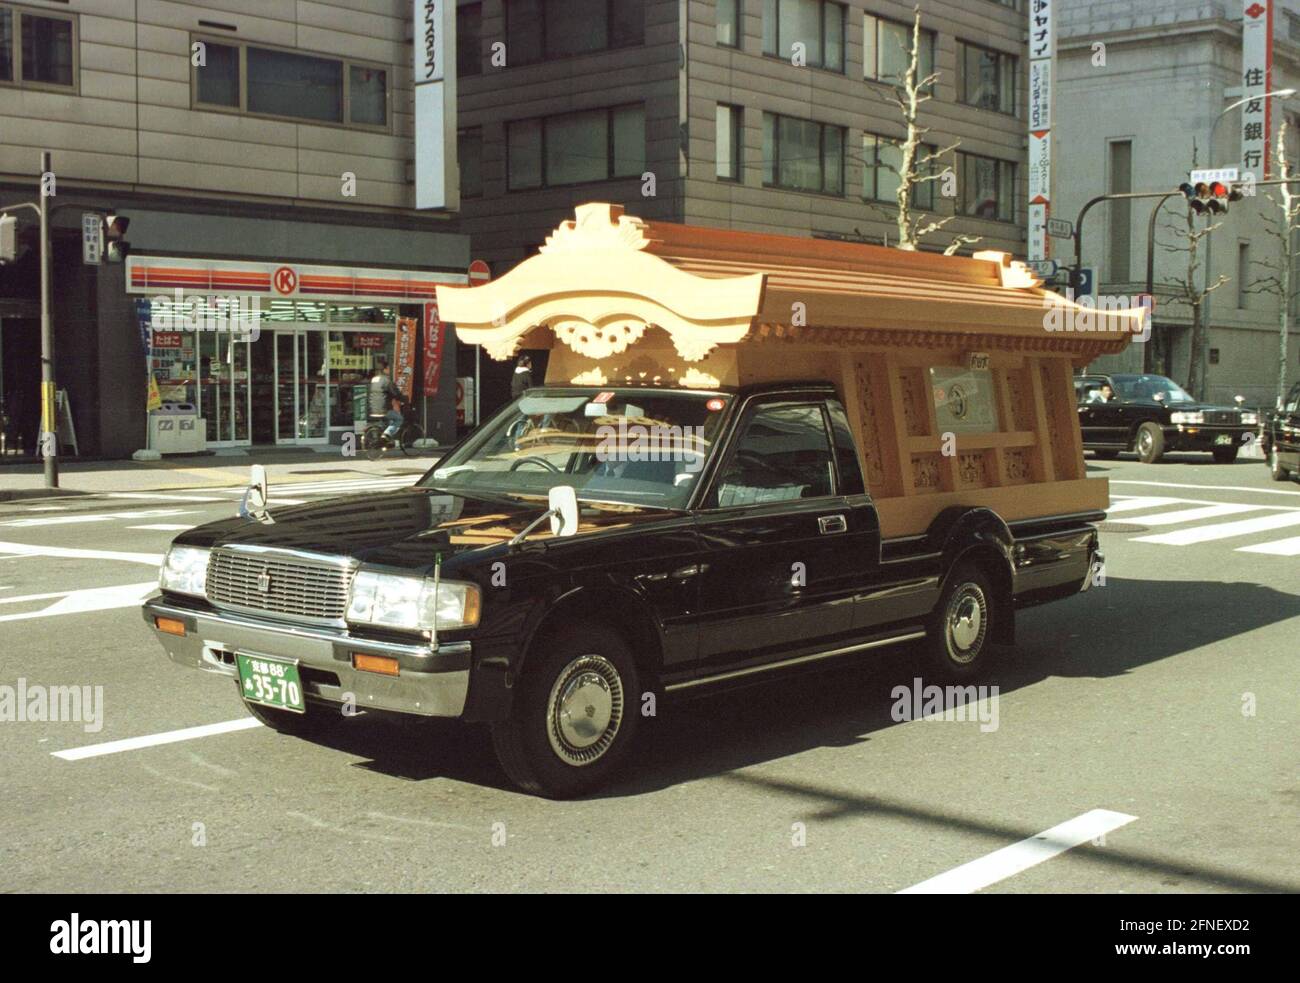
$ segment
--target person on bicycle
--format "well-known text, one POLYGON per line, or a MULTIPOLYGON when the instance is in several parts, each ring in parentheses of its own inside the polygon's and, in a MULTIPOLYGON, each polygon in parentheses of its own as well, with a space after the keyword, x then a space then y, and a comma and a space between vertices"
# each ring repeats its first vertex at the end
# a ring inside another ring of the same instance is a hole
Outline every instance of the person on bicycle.
POLYGON ((400 410, 403 395, 395 386, 388 373, 389 361, 387 356, 380 354, 376 360, 376 371, 369 382, 368 399, 371 414, 376 416, 383 415, 388 423, 383 435, 386 438, 393 438, 405 419, 400 410), (387 407, 382 413, 380 407, 387 407))

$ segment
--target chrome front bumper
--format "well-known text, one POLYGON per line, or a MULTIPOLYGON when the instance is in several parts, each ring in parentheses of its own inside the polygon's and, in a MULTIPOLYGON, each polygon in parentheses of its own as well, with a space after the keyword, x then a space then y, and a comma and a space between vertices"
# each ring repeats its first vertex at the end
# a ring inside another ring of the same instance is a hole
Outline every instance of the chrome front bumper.
POLYGON ((167 603, 160 595, 144 603, 141 613, 172 660, 178 664, 237 679, 236 651, 296 661, 302 674, 305 693, 309 701, 343 704, 350 701, 359 709, 376 709, 427 716, 458 717, 463 713, 469 687, 471 642, 441 643, 435 651, 428 646, 355 639, 342 632, 276 623, 235 614, 200 611, 167 603), (383 656, 399 660, 399 676, 389 676, 353 669, 352 653, 383 656), (179 620, 186 628, 184 637, 158 630, 155 619, 160 617, 179 620))

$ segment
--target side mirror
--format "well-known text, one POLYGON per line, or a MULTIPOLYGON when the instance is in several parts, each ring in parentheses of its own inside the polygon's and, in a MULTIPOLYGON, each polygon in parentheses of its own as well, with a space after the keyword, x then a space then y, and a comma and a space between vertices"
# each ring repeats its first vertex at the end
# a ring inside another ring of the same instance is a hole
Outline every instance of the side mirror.
POLYGON ((1234 401, 1240 409, 1244 403, 1245 397, 1239 394, 1234 397, 1234 401))
POLYGON ((270 524, 274 521, 267 512, 267 504, 269 499, 268 482, 264 465, 253 465, 250 470, 250 482, 240 503, 239 514, 241 518, 253 518, 260 522, 270 524))
POLYGON ((552 535, 563 537, 575 535, 578 531, 579 511, 575 487, 561 484, 550 489, 548 500, 549 507, 553 512, 550 521, 552 535))

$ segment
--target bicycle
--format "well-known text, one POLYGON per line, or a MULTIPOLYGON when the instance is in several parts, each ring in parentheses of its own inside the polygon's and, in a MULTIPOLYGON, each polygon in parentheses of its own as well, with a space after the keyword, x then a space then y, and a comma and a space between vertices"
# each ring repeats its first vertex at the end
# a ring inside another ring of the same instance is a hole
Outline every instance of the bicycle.
POLYGON ((404 421, 393 436, 386 436, 387 422, 386 417, 372 415, 362 438, 362 446, 369 460, 379 460, 388 450, 399 449, 406 456, 414 456, 416 452, 416 443, 424 438, 424 431, 420 424, 411 419, 409 409, 403 408, 404 421))

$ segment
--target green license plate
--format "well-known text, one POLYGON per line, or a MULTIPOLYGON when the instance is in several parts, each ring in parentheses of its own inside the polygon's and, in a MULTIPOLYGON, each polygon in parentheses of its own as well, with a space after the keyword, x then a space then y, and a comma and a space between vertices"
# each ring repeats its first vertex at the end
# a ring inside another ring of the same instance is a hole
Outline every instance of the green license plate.
POLYGON ((1216 445, 1230 445, 1234 443, 1232 435, 1227 434, 1216 435, 1215 442, 1216 445))
POLYGON ((302 713, 306 710, 299 671, 296 663, 237 653, 237 661, 243 699, 249 702, 302 713))

